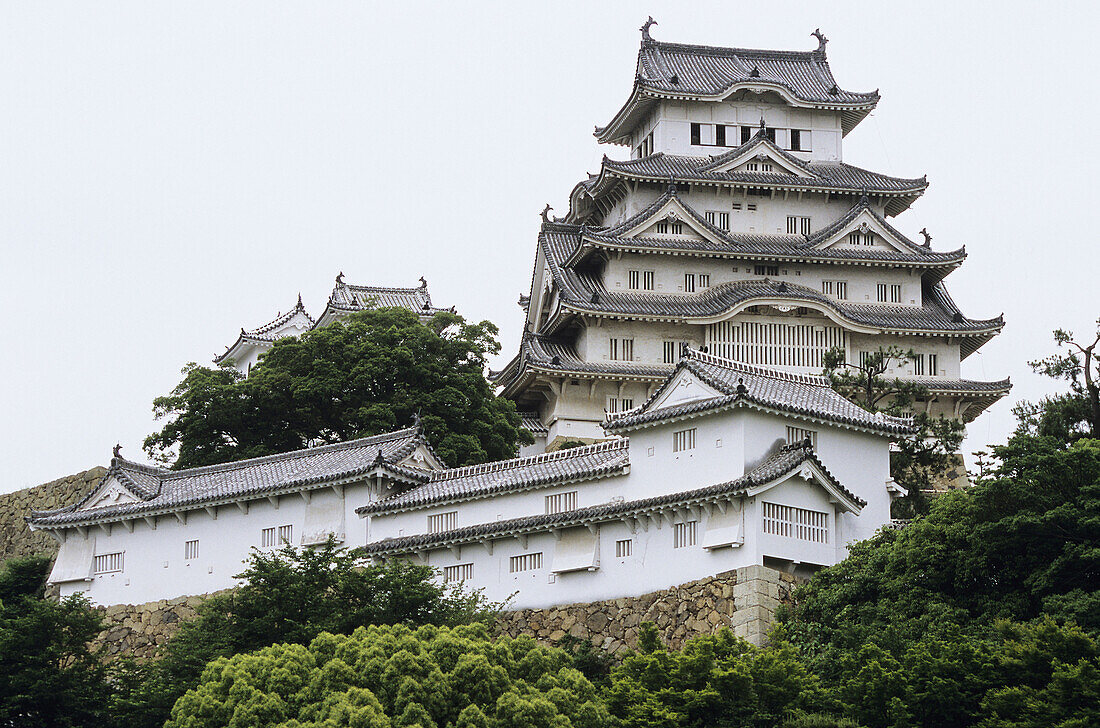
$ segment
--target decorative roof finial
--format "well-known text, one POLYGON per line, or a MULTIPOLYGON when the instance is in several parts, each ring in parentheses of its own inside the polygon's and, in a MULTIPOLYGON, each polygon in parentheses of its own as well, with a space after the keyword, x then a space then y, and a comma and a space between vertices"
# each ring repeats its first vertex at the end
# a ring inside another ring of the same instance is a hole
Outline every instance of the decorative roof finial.
POLYGON ((420 283, 420 288, 425 289, 427 288, 427 282, 426 277, 422 276, 418 278, 420 283))
POLYGON ((759 127, 761 131, 766 130, 766 123, 765 119, 763 115, 762 114, 759 123, 759 127))
POLYGON ((924 248, 930 248, 932 239, 931 235, 926 228, 922 228, 920 233, 924 238, 924 248))
POLYGON ((121 444, 116 444, 112 450, 114 458, 122 458, 120 453, 121 449, 121 444))
POLYGON ((550 222, 549 213, 553 208, 547 203, 541 213, 543 223, 547 223, 550 222))
POLYGON ((820 28, 817 28, 811 35, 817 38, 818 44, 817 52, 824 54, 826 46, 828 39, 825 35, 821 33, 820 28))
POLYGON ((338 285, 343 285, 343 281, 344 275, 341 270, 337 275, 335 280, 338 285))
POLYGON ((302 300, 302 297, 300 291, 298 294, 297 305, 297 309, 303 309, 304 307, 302 300))
POLYGON ((649 31, 650 27, 659 24, 650 15, 646 21, 640 29, 642 33, 642 37, 643 41, 652 41, 649 31))
POLYGON ((785 281, 779 281, 777 285, 777 291, 782 292, 787 292, 787 285, 785 281))
POLYGON ((414 428, 418 430, 418 431, 422 429, 421 413, 419 408, 413 413, 413 419, 412 424, 414 428))
POLYGON ((747 388, 744 383, 743 378, 739 377, 737 386, 736 391, 737 396, 740 397, 747 395, 747 388))
POLYGON ((373 464, 377 465, 385 463, 385 459, 382 452, 382 448, 380 446, 376 452, 376 456, 373 462, 373 464))
POLYGON ((866 206, 870 204, 868 191, 866 187, 861 190, 860 205, 866 206))

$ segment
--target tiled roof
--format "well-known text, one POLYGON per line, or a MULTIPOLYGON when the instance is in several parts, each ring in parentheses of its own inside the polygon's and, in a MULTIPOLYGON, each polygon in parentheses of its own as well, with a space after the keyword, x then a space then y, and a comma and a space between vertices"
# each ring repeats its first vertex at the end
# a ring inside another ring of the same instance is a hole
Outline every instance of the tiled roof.
POLYGON ((989 394, 1004 394, 1011 390, 1011 382, 1008 378, 997 381, 980 381, 961 379, 949 379, 937 377, 921 377, 906 377, 904 381, 909 382, 914 382, 936 393, 966 393, 989 394))
POLYGON ((628 465, 628 441, 620 439, 602 443, 509 460, 433 472, 429 482, 382 501, 362 506, 355 511, 360 514, 383 513, 425 506, 429 504, 474 498, 584 479, 588 480, 622 474, 628 465))
POLYGON ((866 199, 862 199, 837 221, 809 235, 795 234, 766 234, 731 232, 723 230, 709 223, 681 198, 678 191, 669 189, 642 210, 621 223, 605 228, 581 227, 581 243, 562 264, 573 267, 594 248, 621 249, 661 252, 676 251, 690 255, 777 260, 817 261, 887 265, 894 264, 935 267, 956 266, 966 259, 965 247, 954 251, 939 252, 911 241, 876 212, 866 199), (817 249, 820 244, 852 222, 863 213, 869 215, 895 238, 902 250, 884 250, 866 247, 817 249), (697 226, 707 231, 714 239, 691 239, 674 236, 623 236, 648 221, 655 221, 662 208, 673 198, 677 199, 697 226))
POLYGON ((328 302, 328 308, 344 311, 355 311, 380 307, 395 307, 406 308, 420 315, 430 315, 440 311, 453 311, 453 309, 443 309, 433 307, 427 288, 427 282, 423 281, 421 286, 413 288, 404 288, 369 286, 346 284, 339 277, 328 302))
POLYGON ((837 393, 824 376, 790 374, 747 365, 689 349, 676 369, 688 369, 703 382, 719 392, 720 396, 659 408, 654 405, 675 378, 671 376, 644 404, 632 411, 611 417, 603 426, 610 432, 625 430, 675 417, 687 416, 724 406, 754 405, 889 434, 911 434, 913 430, 911 418, 895 417, 867 411, 837 393))
POLYGON ((963 344, 964 356, 971 353, 1003 327, 1003 317, 983 320, 965 318, 940 283, 924 286, 921 307, 892 304, 859 304, 835 300, 811 288, 782 281, 750 279, 719 284, 693 294, 668 294, 608 291, 600 283, 565 266, 579 244, 580 230, 574 226, 553 225, 543 227, 540 241, 553 276, 561 294, 561 307, 575 313, 633 318, 651 318, 677 320, 712 317, 724 314, 739 304, 756 299, 781 299, 797 306, 811 304, 831 311, 854 327, 867 327, 888 332, 985 337, 971 342, 972 349, 963 344))
POLYGON ((878 92, 851 92, 839 88, 832 74, 822 44, 817 50, 808 52, 762 50, 704 46, 659 42, 644 36, 637 61, 635 82, 631 97, 607 126, 597 128, 595 134, 601 142, 622 143, 640 116, 646 112, 656 98, 703 99, 719 100, 734 87, 745 86, 780 90, 801 106, 842 110, 842 130, 845 134, 876 105, 879 99, 878 92))
POLYGON ((754 488, 770 483, 791 473, 809 461, 814 463, 832 487, 845 496, 857 509, 867 503, 842 486, 827 470, 805 442, 784 447, 746 474, 734 480, 701 488, 631 501, 607 504, 554 514, 541 514, 471 526, 435 534, 422 534, 385 539, 368 544, 363 550, 369 555, 379 555, 426 548, 446 544, 509 535, 517 532, 550 529, 618 519, 678 505, 744 495, 754 488))
POLYGON ((227 348, 225 352, 214 357, 214 362, 219 363, 229 357, 243 343, 259 344, 263 345, 272 343, 278 330, 290 321, 296 316, 304 316, 310 328, 316 325, 316 320, 309 315, 302 302, 300 293, 296 305, 286 313, 278 316, 270 322, 251 330, 242 329, 236 342, 227 348))
POLYGON ((530 411, 518 411, 521 419, 521 426, 529 431, 536 437, 548 435, 548 428, 542 422, 538 413, 530 411))
POLYGON ((521 342, 519 353, 502 371, 493 373, 492 378, 497 384, 507 386, 516 381, 525 370, 565 375, 576 374, 623 378, 662 379, 673 370, 671 365, 616 361, 584 361, 571 344, 556 341, 552 338, 526 333, 521 342))
POLYGON ((33 512, 28 520, 33 526, 40 527, 118 520, 147 514, 253 498, 351 477, 379 467, 412 481, 423 482, 429 478, 426 471, 397 464, 419 446, 427 444, 418 427, 335 444, 224 464, 173 471, 115 458, 101 483, 114 476, 134 491, 141 501, 81 511, 99 484, 75 505, 53 511, 33 512))

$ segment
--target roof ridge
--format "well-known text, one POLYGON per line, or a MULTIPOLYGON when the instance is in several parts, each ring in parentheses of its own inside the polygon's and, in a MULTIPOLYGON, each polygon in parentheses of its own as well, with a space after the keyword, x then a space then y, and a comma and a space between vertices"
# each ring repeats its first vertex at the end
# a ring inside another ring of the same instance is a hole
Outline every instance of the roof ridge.
POLYGON ((686 51, 703 51, 709 53, 734 56, 747 55, 752 55, 760 57, 793 58, 827 62, 824 58, 819 57, 816 50, 802 51, 770 49, 759 49, 680 43, 652 39, 651 44, 659 50, 670 49, 686 51))
POLYGON ((167 470, 163 478, 168 479, 231 470, 273 461, 294 459, 311 455, 366 445, 380 444, 402 439, 418 432, 417 427, 409 427, 398 431, 317 446, 229 462, 196 467, 177 471, 167 470))
POLYGON ((365 290, 389 292, 395 292, 414 293, 420 291, 426 291, 425 287, 421 286, 413 287, 393 287, 377 286, 354 284, 344 284, 344 288, 361 291, 365 290))
POLYGON ((443 470, 433 471, 433 482, 474 474, 482 474, 501 471, 524 466, 538 464, 601 452, 625 449, 629 441, 625 438, 616 438, 607 441, 534 455, 459 467, 443 470))
POLYGON ((684 359, 696 359, 700 361, 731 369, 740 370, 758 376, 814 386, 829 387, 828 379, 821 375, 801 374, 768 369, 755 365, 747 364, 689 347, 685 351, 684 359))

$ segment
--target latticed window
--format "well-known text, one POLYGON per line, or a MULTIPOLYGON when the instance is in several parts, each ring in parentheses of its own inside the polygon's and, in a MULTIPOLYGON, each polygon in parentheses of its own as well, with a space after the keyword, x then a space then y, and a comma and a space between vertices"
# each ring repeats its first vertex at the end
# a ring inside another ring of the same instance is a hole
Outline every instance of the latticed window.
POLYGON ((697 279, 698 287, 702 289, 709 288, 710 286, 710 274, 698 274, 697 279))
POLYGON ((671 225, 671 233, 679 235, 683 233, 683 224, 680 222, 672 222, 671 225))
POLYGON ((672 341, 663 341, 663 363, 672 364, 678 362, 677 354, 678 346, 678 342, 672 341))
POLYGON ((685 274, 684 283, 684 291, 689 293, 695 291, 695 274, 689 274, 685 274))
POLYGON ((637 290, 640 286, 640 271, 634 270, 630 270, 628 273, 628 288, 632 290, 637 290))
POLYGON ((848 286, 846 281, 839 281, 827 280, 822 282, 822 292, 827 295, 833 296, 839 300, 848 300, 848 286))
POLYGON ((794 234, 809 235, 811 226, 811 218, 802 216, 787 216, 787 234, 794 234))
POLYGON ((779 270, 778 266, 766 265, 754 265, 754 274, 758 275, 779 276, 779 270))
POLYGON ((577 509, 577 491, 570 491, 568 492, 545 496, 545 510, 546 514, 553 514, 571 511, 577 509))
POLYGON ((184 556, 185 560, 192 560, 198 558, 199 546, 199 540, 189 540, 185 542, 185 554, 184 556))
POLYGON ((625 398, 609 397, 608 400, 607 412, 613 414, 630 410, 634 407, 632 398, 625 398))
POLYGON ((444 577, 444 581, 448 583, 458 583, 472 579, 473 575, 473 563, 462 564, 444 567, 443 571, 444 577))
POLYGON ((290 543, 292 539, 292 525, 281 525, 283 526, 264 528, 261 532, 261 547, 273 547, 290 543))
POLYGON ((543 564, 543 556, 542 551, 510 557, 509 561, 510 573, 514 573, 541 569, 543 564))
POLYGON ((643 290, 654 290, 654 281, 655 271, 642 271, 642 286, 643 290))
POLYGON ((817 445, 817 432, 813 430, 790 426, 787 426, 787 444, 797 444, 809 440, 812 448, 816 449, 817 445))
POLYGON ((624 558, 632 556, 632 539, 626 539, 624 540, 617 540, 615 546, 615 552, 616 558, 624 558))
POLYGON ((673 528, 674 542, 674 548, 681 548, 696 545, 697 537, 697 521, 692 521, 674 524, 673 528))
POLYGON ((458 510, 435 514, 427 516, 428 524, 428 532, 433 534, 456 529, 457 528, 458 514, 458 510))
POLYGON ((706 343, 710 352, 718 356, 749 364, 803 368, 819 371, 824 367, 824 353, 833 347, 846 348, 846 335, 843 329, 837 326, 793 323, 746 321, 726 321, 706 326, 706 343))
POLYGON ((902 285, 890 285, 890 302, 895 303, 900 303, 902 299, 902 285))
POLYGON ((667 221, 659 221, 656 226, 657 233, 662 234, 667 234, 669 231, 669 225, 667 221))
POLYGON ((828 543, 828 513, 767 502, 763 502, 763 529, 764 533, 817 543, 828 543))
POLYGON ((877 302, 887 302, 887 293, 888 287, 886 283, 880 283, 876 285, 877 302))
POLYGON ((675 453, 694 449, 696 445, 696 428, 687 429, 673 432, 673 452, 675 453))
POLYGON ((94 573, 99 574, 117 572, 123 571, 123 552, 115 552, 106 554, 96 555, 94 558, 94 573))

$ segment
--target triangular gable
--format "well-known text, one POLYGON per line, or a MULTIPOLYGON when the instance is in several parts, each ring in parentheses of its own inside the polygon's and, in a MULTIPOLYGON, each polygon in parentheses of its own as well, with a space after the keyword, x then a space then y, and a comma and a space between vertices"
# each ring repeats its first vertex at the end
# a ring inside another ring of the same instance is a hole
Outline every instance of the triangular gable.
POLYGON ((265 335, 271 338, 277 338, 289 335, 298 335, 310 330, 314 324, 311 318, 303 311, 297 310, 290 318, 265 333, 265 335))
POLYGON ((440 470, 445 469, 445 465, 432 450, 423 443, 419 443, 416 447, 410 454, 398 462, 397 464, 409 467, 413 467, 426 470, 440 470))
POLYGON ((766 483, 752 487, 747 490, 748 495, 755 496, 766 492, 795 478, 822 489, 829 495, 830 501, 837 503, 845 510, 858 515, 863 506, 841 488, 829 474, 818 464, 811 454, 798 468, 790 471, 766 483))
POLYGON ((672 376, 667 383, 652 401, 646 403, 642 409, 646 412, 696 401, 708 400, 725 396, 725 394, 705 383, 689 369, 681 366, 672 376))
POLYGON ((817 250, 835 249, 856 250, 887 250, 896 252, 911 253, 915 247, 913 243, 900 236, 897 232, 883 222, 868 206, 854 215, 852 219, 828 235, 813 247, 817 250))
POLYGON ((716 244, 724 243, 723 239, 713 231, 673 194, 650 214, 619 234, 620 237, 629 238, 673 237, 709 241, 716 244), (681 232, 673 232, 677 223, 681 232), (662 228, 662 224, 667 225, 667 232, 662 228))
POLYGON ((738 172, 784 174, 807 178, 817 178, 802 165, 801 161, 785 153, 767 137, 759 133, 754 138, 740 147, 718 157, 702 169, 707 172, 738 172), (765 169, 762 165, 770 165, 770 169, 765 169), (750 168, 753 164, 757 165, 756 169, 750 168))
POLYGON ((128 488, 114 475, 108 475, 86 501, 80 510, 90 510, 139 502, 144 500, 128 488))

